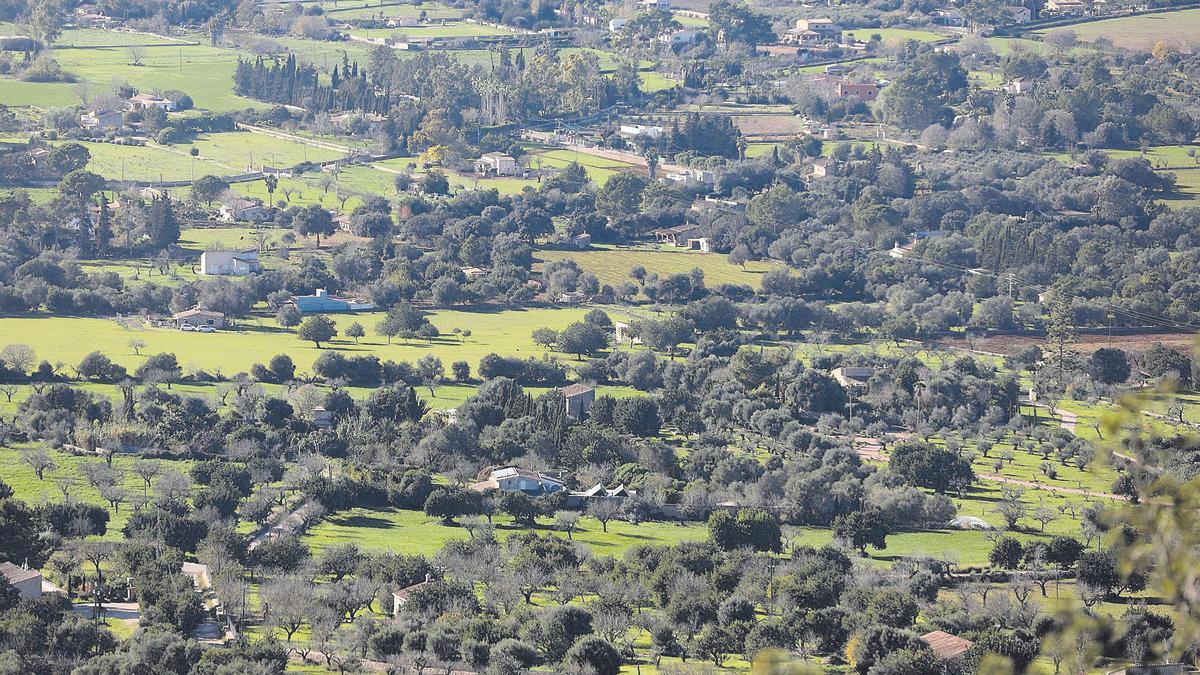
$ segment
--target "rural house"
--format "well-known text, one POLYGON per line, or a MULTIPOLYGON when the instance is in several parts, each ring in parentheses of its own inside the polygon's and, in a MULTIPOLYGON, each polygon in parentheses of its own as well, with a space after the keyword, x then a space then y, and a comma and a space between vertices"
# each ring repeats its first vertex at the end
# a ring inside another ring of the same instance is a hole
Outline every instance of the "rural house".
POLYGON ((665 132, 664 128, 660 126, 635 124, 621 124, 618 131, 620 136, 633 139, 646 138, 656 140, 662 137, 665 132))
POLYGON ((19 34, 17 35, 0 35, 0 51, 32 51, 36 49, 38 45, 37 41, 28 36, 19 34))
POLYGON ((685 247, 689 238, 690 238, 699 231, 699 226, 691 223, 685 223, 685 224, 669 228, 663 228, 657 229, 653 232, 659 243, 668 244, 679 247, 685 247))
POLYGON ((812 165, 811 176, 815 178, 821 178, 829 175, 832 164, 832 160, 822 158, 814 161, 812 165))
POLYGON ((473 484, 469 487, 476 492, 485 492, 493 490, 498 490, 504 492, 523 492, 532 496, 537 496, 558 492, 564 489, 563 482, 551 476, 539 472, 513 467, 508 467, 491 471, 488 478, 473 484))
POLYGON ((358 299, 340 298, 328 295, 326 289, 316 289, 315 294, 307 296, 293 296, 292 301, 299 311, 305 313, 343 312, 366 311, 374 309, 374 304, 358 299))
POLYGON ((228 275, 241 276, 262 270, 257 251, 208 250, 201 254, 201 275, 228 275))
POLYGON ((700 32, 696 30, 682 29, 669 32, 658 36, 659 41, 666 44, 671 47, 677 47, 694 43, 699 40, 700 32))
POLYGON ((519 166, 516 161, 512 156, 506 154, 494 152, 484 154, 476 161, 475 168, 477 173, 487 176, 516 176, 519 172, 519 166))
POLYGON ((225 327, 225 316, 223 313, 199 309, 200 308, 194 308, 174 314, 172 318, 176 323, 178 328, 183 328, 184 325, 197 326, 209 326, 216 329, 220 329, 225 327))
POLYGON ((1018 77, 1005 84, 1003 88, 1005 92, 1014 95, 1019 95, 1027 92, 1032 88, 1034 81, 1030 78, 1022 77, 1018 77))
POLYGON ((1028 23, 1032 18, 1032 13, 1029 8, 1022 6, 1006 6, 1005 10, 1008 14, 1012 23, 1017 24, 1028 23))
POLYGON ((711 170, 688 167, 676 167, 665 170, 664 177, 668 181, 683 183, 690 185, 707 186, 712 185, 715 181, 715 173, 711 170))
POLYGON ((815 33, 819 35, 821 40, 835 42, 840 42, 842 38, 842 27, 829 18, 817 18, 813 19, 796 19, 794 27, 787 32, 796 31, 800 33, 809 32, 815 33))
POLYGON ((859 83, 839 82, 836 87, 836 93, 839 98, 855 98, 864 103, 869 103, 875 101, 880 90, 879 86, 873 83, 859 83))
POLYGON ((919 639, 927 644, 939 660, 946 661, 954 659, 962 655, 970 649, 973 643, 970 641, 942 631, 933 631, 923 635, 919 639))
POLYGON ((431 575, 427 573, 424 581, 399 590, 392 593, 393 603, 393 616, 398 617, 401 608, 405 605, 412 594, 419 589, 433 583, 431 575))
POLYGON ((18 566, 9 562, 0 562, 0 572, 17 591, 22 599, 36 599, 42 595, 42 575, 37 571, 18 566))
POLYGON ((137 94, 129 99, 130 108, 136 110, 144 110, 153 108, 157 108, 167 112, 173 112, 177 109, 175 102, 166 98, 150 94, 137 94))
POLYGON ((875 375, 876 369, 872 367, 862 367, 847 366, 836 368, 830 372, 832 376, 843 388, 849 391, 865 391, 868 387, 869 380, 875 375))
POLYGON ((111 110, 98 110, 86 113, 80 116, 80 126, 87 129, 113 129, 120 128, 123 123, 122 112, 111 110))
POLYGON ((268 210, 261 201, 238 198, 220 206, 219 213, 220 219, 227 222, 243 221, 248 222, 263 222, 269 218, 268 210))
POLYGON ((582 420, 587 414, 595 400, 595 390, 593 386, 581 383, 576 383, 557 390, 564 395, 567 415, 576 420, 582 420))

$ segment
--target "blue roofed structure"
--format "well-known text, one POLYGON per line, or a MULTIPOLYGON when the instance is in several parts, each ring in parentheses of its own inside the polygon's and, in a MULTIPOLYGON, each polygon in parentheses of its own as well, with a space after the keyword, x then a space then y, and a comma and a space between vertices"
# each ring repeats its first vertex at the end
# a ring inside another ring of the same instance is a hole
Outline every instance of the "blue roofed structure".
POLYGON ((365 311, 375 309, 372 303, 356 299, 339 298, 328 295, 325 289, 316 289, 315 294, 306 296, 293 296, 292 301, 301 313, 319 313, 365 311))

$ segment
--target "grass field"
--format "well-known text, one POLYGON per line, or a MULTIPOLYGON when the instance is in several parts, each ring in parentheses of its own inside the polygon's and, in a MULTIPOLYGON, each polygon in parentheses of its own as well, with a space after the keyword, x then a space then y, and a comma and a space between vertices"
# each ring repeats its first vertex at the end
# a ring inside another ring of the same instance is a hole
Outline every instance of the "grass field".
POLYGON ((192 143, 165 146, 150 142, 142 146, 130 146, 105 143, 83 142, 93 157, 87 169, 107 178, 122 180, 190 180, 207 174, 228 175, 243 173, 249 168, 257 169, 264 165, 273 166, 291 166, 306 160, 319 161, 339 158, 342 153, 326 149, 311 147, 298 142, 242 132, 201 134, 192 143), (195 159, 189 155, 189 147, 195 147, 201 152, 195 159))
MULTIPOLYGON (((104 461, 98 457, 79 456, 56 450, 47 450, 57 468, 46 472, 43 479, 39 481, 32 467, 22 461, 20 455, 21 450, 35 446, 29 444, 19 444, 12 447, 0 447, 0 462, 4 467, 2 479, 12 487, 16 497, 32 505, 62 501, 63 497, 58 485, 61 481, 68 483, 71 499, 104 506, 109 509, 110 519, 105 539, 112 540, 122 540, 120 529, 134 508, 128 503, 121 505, 118 512, 113 512, 109 504, 101 499, 99 492, 89 484, 79 472, 79 466, 84 463, 104 461)), ((145 483, 129 469, 138 456, 118 454, 113 459, 113 466, 123 472, 122 484, 131 498, 143 494, 145 483)), ((152 460, 159 464, 161 470, 171 469, 186 474, 192 464, 188 461, 168 460, 152 460)))
POLYGON ((896 28, 863 28, 845 31, 843 36, 866 42, 871 40, 872 36, 879 35, 883 44, 894 45, 901 44, 908 41, 931 42, 943 39, 945 36, 930 31, 896 28))
POLYGON ((703 253, 670 247, 659 249, 599 246, 583 251, 538 250, 535 256, 545 262, 569 258, 573 259, 582 268, 596 275, 601 283, 615 286, 630 279, 628 270, 640 264, 649 272, 664 276, 675 273, 687 273, 696 267, 704 271, 706 286, 714 287, 722 283, 743 284, 758 287, 761 283, 761 275, 772 268, 769 264, 760 262, 748 262, 745 270, 738 266, 729 264, 724 254, 703 253))
POLYGON ((511 35, 513 31, 502 27, 463 22, 454 22, 445 24, 414 27, 404 27, 373 29, 357 29, 349 31, 350 36, 371 39, 376 38, 398 36, 429 38, 446 38, 492 36, 497 35, 511 35))
POLYGON ((54 44, 54 49, 64 49, 70 47, 125 46, 131 45, 150 46, 165 46, 185 44, 189 40, 180 40, 170 37, 131 30, 111 30, 88 28, 66 29, 62 35, 54 44))
MULTIPOLYGON (((439 519, 430 517, 421 512, 395 509, 379 510, 355 508, 330 517, 307 533, 305 539, 315 554, 327 546, 353 542, 368 550, 387 550, 400 553, 434 556, 447 541, 468 539, 468 533, 462 527, 442 525, 439 519)), ((597 554, 622 555, 627 548, 639 544, 669 544, 706 539, 708 535, 707 527, 701 523, 680 524, 655 522, 632 525, 623 521, 610 521, 607 533, 603 532, 600 522, 585 517, 571 537, 575 541, 586 545, 597 554)), ((502 539, 523 529, 514 527, 509 516, 494 517, 497 537, 502 539)), ((566 538, 565 534, 549 528, 548 519, 542 519, 537 530, 566 538)))
MULTIPOLYGON (((117 362, 134 369, 149 353, 174 352, 185 369, 191 368, 220 369, 225 375, 248 370, 253 363, 265 362, 278 352, 291 355, 301 373, 310 370, 315 359, 325 352, 299 340, 294 331, 279 328, 271 318, 251 319, 238 330, 226 330, 211 334, 185 333, 169 328, 151 328, 138 323, 132 327, 107 319, 52 317, 0 318, 0 342, 33 344, 39 359, 75 364, 91 351, 101 350, 117 362), (146 342, 142 357, 135 355, 127 344, 134 339, 146 342)), ((415 361, 428 353, 440 357, 447 366, 453 361, 465 360, 474 368, 483 356, 492 352, 521 356, 539 356, 546 351, 532 342, 530 332, 543 325, 559 330, 581 319, 587 308, 487 311, 439 310, 431 313, 429 319, 446 335, 431 344, 419 340, 406 345, 401 339, 390 345, 374 332, 383 312, 331 315, 341 330, 357 320, 369 334, 357 344, 349 338, 336 338, 330 347, 348 356, 373 354, 382 359, 415 361), (472 337, 462 342, 449 335, 454 327, 472 330, 472 337)), ((558 355, 565 362, 574 360, 570 355, 558 355)))
POLYGON ((530 154, 534 156, 529 159, 530 165, 536 168, 540 166, 544 167, 563 168, 574 162, 584 167, 590 179, 599 185, 606 183, 609 177, 620 171, 629 170, 633 168, 631 164, 576 151, 563 149, 546 149, 530 148, 530 154))
MULTIPOLYGON (((252 100, 232 94, 232 75, 240 53, 234 50, 203 45, 189 46, 162 46, 145 48, 142 66, 131 66, 128 48, 102 48, 54 50, 52 54, 66 70, 89 82, 97 92, 107 90, 112 79, 124 80, 140 90, 148 91, 173 89, 182 91, 191 96, 197 107, 218 111, 230 111, 265 105, 252 100)), ((25 103, 42 106, 47 104, 32 100, 25 103)))
POLYGON ((436 2, 423 2, 419 4, 368 2, 337 3, 321 2, 325 15, 334 20, 349 21, 355 20, 389 18, 417 18, 423 14, 429 19, 456 19, 462 16, 462 11, 436 2))
POLYGON ((1187 50, 1200 46, 1200 9, 1187 9, 1089 22, 1070 26, 1081 41, 1091 42, 1104 37, 1119 48, 1150 50, 1159 42, 1178 49, 1187 50))
POLYGON ((1200 144, 1180 144, 1182 145, 1149 146, 1144 153, 1139 149, 1133 149, 1125 150, 1117 149, 1103 150, 1109 157, 1120 159, 1132 157, 1146 159, 1156 169, 1195 169, 1200 168, 1200 144))

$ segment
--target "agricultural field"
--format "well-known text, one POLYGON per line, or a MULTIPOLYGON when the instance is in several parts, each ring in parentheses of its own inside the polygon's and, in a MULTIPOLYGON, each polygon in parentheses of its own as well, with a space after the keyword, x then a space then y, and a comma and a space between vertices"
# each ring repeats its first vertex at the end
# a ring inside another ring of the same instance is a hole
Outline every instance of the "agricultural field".
POLYGON ((846 30, 843 34, 845 38, 850 38, 865 42, 870 41, 874 36, 878 35, 883 43, 889 45, 897 45, 908 41, 925 42, 932 42, 944 39, 947 37, 930 31, 898 28, 861 28, 863 29, 846 30))
MULTIPOLYGON (((112 79, 123 80, 142 91, 179 90, 191 96, 197 108, 221 112, 262 107, 261 103, 234 95, 232 91, 232 77, 238 56, 246 56, 230 49, 200 45, 144 47, 141 66, 132 66, 130 52, 126 47, 75 49, 55 49, 51 53, 64 69, 89 84, 94 94, 107 90, 112 79)), ((50 104, 37 100, 27 100, 20 103, 43 106, 50 104)), ((0 101, 14 105, 18 101, 0 101)), ((70 84, 67 90, 75 90, 70 84)))
POLYGON ((761 276, 772 268, 770 264, 757 261, 748 262, 744 268, 728 263, 725 254, 690 251, 667 246, 662 248, 599 246, 584 251, 540 250, 535 253, 535 257, 543 262, 571 258, 583 269, 596 275, 601 283, 615 286, 630 279, 629 270, 635 266, 643 266, 648 272, 662 276, 678 273, 688 273, 696 267, 704 272, 706 285, 712 287, 724 283, 748 285, 754 287, 761 286, 761 276))
POLYGON ((1081 42, 1092 42, 1102 37, 1118 47, 1132 49, 1150 50, 1159 42, 1176 49, 1187 50, 1200 45, 1200 9, 1186 9, 1082 23, 1069 26, 1081 42))
POLYGON ((358 20, 375 20, 391 18, 417 18, 423 16, 430 20, 457 19, 462 16, 462 11, 437 2, 406 3, 400 2, 372 2, 365 0, 361 2, 318 2, 328 17, 335 20, 353 21, 358 20))
POLYGON ((323 349, 299 340, 294 331, 280 328, 272 318, 259 318, 244 322, 236 329, 209 334, 181 332, 172 328, 156 328, 143 325, 140 321, 60 317, 0 318, 0 332, 5 342, 34 344, 39 358, 75 364, 91 351, 100 350, 132 371, 151 353, 174 352, 185 369, 200 368, 230 373, 248 370, 255 363, 264 363, 277 353, 289 353, 300 372, 311 370, 312 364, 326 349, 335 349, 347 356, 374 354, 381 359, 414 361, 430 353, 447 363, 464 359, 474 368, 483 356, 493 352, 517 356, 538 356, 546 351, 533 343, 530 334, 535 328, 548 327, 559 330, 582 318, 587 308, 554 308, 519 310, 437 310, 428 316, 444 335, 431 343, 415 340, 407 344, 398 338, 390 344, 374 330, 383 312, 335 315, 331 316, 342 330, 352 322, 361 323, 368 335, 357 344, 350 338, 338 337, 323 349), (128 344, 135 339, 146 343, 141 356, 135 355, 128 344), (453 328, 471 329, 471 337, 462 340, 451 335, 453 328))
MULTIPOLYGON (((316 553, 328 546, 354 542, 366 550, 384 550, 411 555, 416 554, 432 557, 447 541, 468 539, 467 530, 457 526, 447 526, 421 512, 396 509, 378 510, 356 508, 330 517, 307 533, 304 538, 316 553)), ((707 527, 701 523, 649 522, 635 525, 622 521, 609 522, 606 533, 599 522, 592 519, 583 519, 572 535, 572 540, 585 545, 596 554, 621 556, 629 546, 644 544, 672 544, 684 541, 699 541, 707 538, 707 527)), ((494 518, 497 538, 502 540, 511 534, 526 529, 513 526, 511 517, 499 516, 494 518)), ((538 529, 542 533, 566 538, 566 534, 549 527, 548 518, 538 529)))
POLYGON ((510 35, 515 32, 505 27, 466 22, 454 22, 442 24, 376 29, 355 29, 348 32, 352 37, 367 39, 386 38, 403 36, 409 38, 450 38, 477 37, 501 35, 510 35))
MULTIPOLYGON (((46 449, 55 467, 47 470, 40 481, 37 477, 33 467, 23 461, 21 452, 41 447, 35 444, 16 444, 11 446, 0 445, 0 463, 4 466, 3 479, 14 490, 14 496, 33 505, 61 501, 64 487, 72 499, 104 506, 110 511, 110 518, 104 540, 119 541, 123 538, 120 530, 134 507, 128 503, 122 504, 115 510, 103 499, 97 490, 86 482, 80 472, 81 464, 105 461, 97 456, 77 455, 60 450, 46 449)), ((143 480, 130 470, 137 456, 117 453, 113 458, 113 466, 124 474, 121 485, 131 498, 143 495, 147 489, 143 480)), ((191 465, 191 461, 155 459, 150 461, 158 465, 161 471, 171 470, 186 474, 191 465)))
POLYGON ((573 163, 577 163, 583 166, 589 178, 598 185, 603 185, 609 177, 620 171, 643 170, 642 167, 636 167, 632 164, 572 150, 558 149, 542 150, 531 147, 529 165, 535 168, 547 167, 552 168, 563 168, 573 163))

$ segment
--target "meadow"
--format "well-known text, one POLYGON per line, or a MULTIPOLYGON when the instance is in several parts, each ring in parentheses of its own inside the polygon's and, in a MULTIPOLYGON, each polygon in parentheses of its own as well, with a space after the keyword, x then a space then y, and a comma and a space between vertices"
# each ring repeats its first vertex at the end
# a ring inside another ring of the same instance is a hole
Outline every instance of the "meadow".
POLYGON ((845 37, 867 42, 871 40, 873 36, 878 35, 883 43, 889 45, 897 45, 908 41, 927 42, 932 42, 945 39, 945 36, 930 31, 898 28, 861 28, 863 29, 847 30, 843 33, 845 37))
MULTIPOLYGON (((1159 41, 1176 49, 1188 50, 1200 45, 1200 9, 1170 11, 1089 22, 1073 25, 1069 28, 1084 42, 1093 42, 1100 37, 1106 39, 1116 46, 1129 49, 1151 50, 1159 41)), ((1049 31, 1039 31, 1043 34, 1049 31)))
MULTIPOLYGON (((539 356, 546 351, 532 342, 530 334, 535 328, 548 327, 559 330, 580 319, 589 310, 585 307, 514 310, 434 310, 428 318, 444 335, 433 342, 395 340, 390 344, 374 330, 383 312, 331 315, 341 331, 353 321, 362 324, 368 335, 357 344, 350 338, 338 337, 322 349, 298 339, 294 331, 280 328, 272 318, 256 318, 241 323, 238 328, 209 334, 181 332, 173 328, 154 328, 137 321, 64 317, 34 317, 0 318, 0 331, 4 343, 24 343, 34 345, 39 359, 75 364, 91 351, 100 350, 129 369, 136 368, 149 353, 174 352, 184 369, 202 369, 230 374, 248 370, 254 363, 264 363, 277 353, 289 353, 300 372, 310 371, 316 358, 331 348, 347 356, 375 355, 382 359, 417 361, 423 355, 434 354, 446 364, 463 359, 475 368, 482 357, 492 352, 517 356, 539 356), (472 336, 464 340, 451 336, 453 328, 470 329, 472 336), (147 343, 138 357, 128 345, 134 339, 147 343)), ((570 355, 559 355, 564 362, 574 360, 570 355)))
POLYGON ((583 166, 589 178, 600 186, 606 183, 609 177, 621 171, 628 171, 636 168, 632 164, 572 150, 562 149, 541 149, 535 146, 530 148, 529 152, 532 156, 529 161, 529 165, 535 168, 563 168, 573 163, 577 163, 583 166))
POLYGON ((677 273, 688 273, 696 267, 704 272, 706 285, 712 287, 724 283, 749 285, 756 288, 761 285, 761 276, 772 268, 770 264, 758 261, 748 262, 744 270, 739 266, 728 263, 726 254, 704 253, 666 246, 661 248, 649 247, 597 246, 585 251, 563 250, 538 250, 534 256, 544 262, 571 258, 582 268, 596 275, 602 284, 618 285, 625 281, 632 281, 628 271, 635 266, 641 265, 650 273, 656 273, 661 277, 677 273))
POLYGON ((409 38, 445 38, 476 37, 502 35, 512 35, 514 31, 498 26, 464 22, 450 23, 412 27, 405 27, 370 29, 354 29, 347 33, 354 37, 369 39, 405 36, 409 38))
MULTIPOLYGON (((5 467, 2 478, 13 490, 16 497, 33 505, 60 501, 64 498, 59 484, 66 484, 71 499, 104 506, 109 510, 110 518, 104 539, 115 541, 123 539, 120 530, 134 509, 130 503, 122 504, 116 512, 101 498, 100 493, 85 480, 79 471, 81 464, 104 461, 96 456, 76 455, 60 450, 46 449, 56 467, 46 471, 42 480, 38 479, 33 468, 21 459, 21 451, 35 447, 35 444, 17 444, 12 446, 0 446, 0 463, 5 467)), ((121 483, 132 501, 135 496, 153 495, 146 489, 144 481, 130 470, 138 456, 130 454, 116 454, 111 464, 122 473, 121 483)), ((176 460, 154 459, 161 471, 171 470, 186 474, 191 466, 191 460, 176 460)))
POLYGON ((337 3, 322 2, 318 3, 325 11, 325 15, 332 19, 350 21, 356 20, 396 18, 416 18, 423 15, 430 20, 461 18, 462 14, 460 10, 435 2, 406 3, 394 2, 372 2, 368 1, 363 2, 337 3))
MULTIPOLYGON (((221 112, 260 107, 264 104, 232 94, 232 77, 238 57, 244 55, 235 50, 204 45, 145 47, 141 66, 132 66, 129 50, 123 47, 75 49, 54 49, 52 54, 65 70, 88 82, 96 93, 109 89, 112 80, 125 81, 142 91, 180 90, 192 97, 196 107, 221 112)), ((48 105, 35 98, 20 103, 41 106, 48 105)), ((14 104, 18 101, 4 100, 2 102, 14 104)))
MULTIPOLYGON (((305 540, 316 555, 326 547, 353 542, 367 550, 386 550, 404 554, 435 555, 447 541, 468 539, 469 535, 465 529, 456 525, 443 525, 440 520, 418 511, 391 509, 374 510, 362 508, 355 508, 330 516, 305 534, 305 540)), ((605 533, 599 521, 585 517, 571 536, 573 540, 585 545, 595 553, 620 556, 630 547, 641 544, 667 545, 685 541, 699 541, 708 537, 707 527, 702 523, 688 523, 648 522, 637 525, 622 521, 611 521, 605 533)), ((493 518, 497 538, 503 540, 512 534, 528 529, 514 526, 509 516, 497 516, 493 518)), ((566 534, 550 527, 548 518, 543 518, 535 529, 540 533, 566 538, 566 534)))

